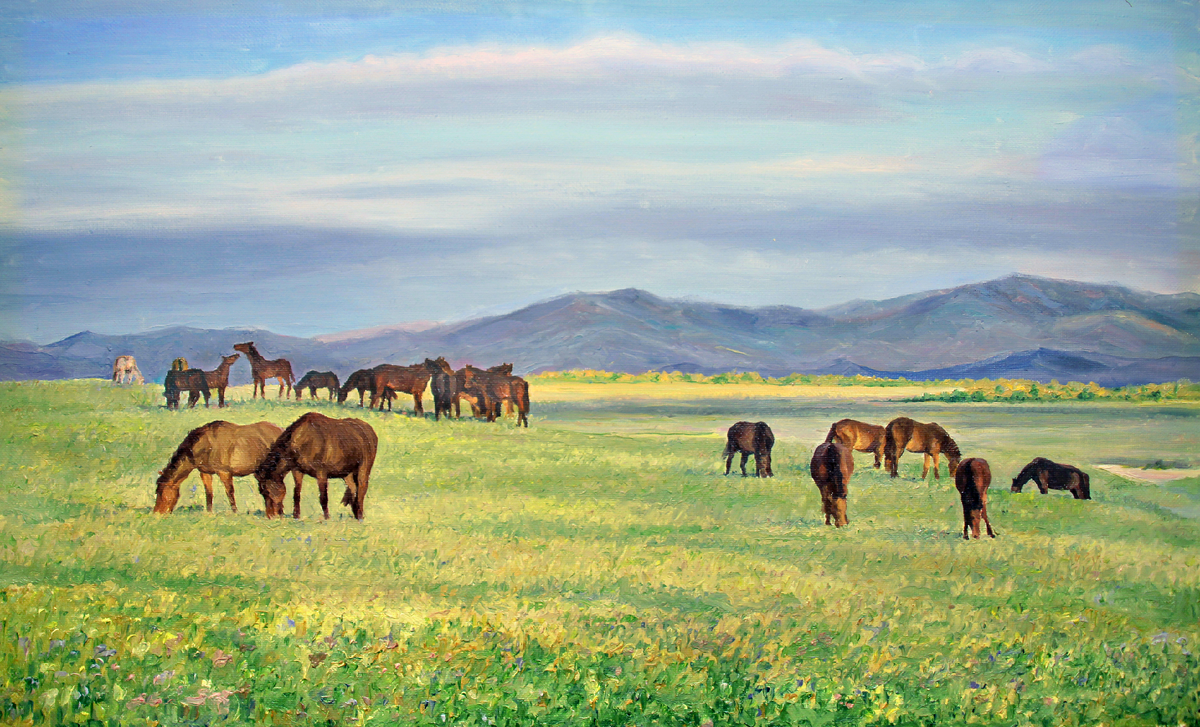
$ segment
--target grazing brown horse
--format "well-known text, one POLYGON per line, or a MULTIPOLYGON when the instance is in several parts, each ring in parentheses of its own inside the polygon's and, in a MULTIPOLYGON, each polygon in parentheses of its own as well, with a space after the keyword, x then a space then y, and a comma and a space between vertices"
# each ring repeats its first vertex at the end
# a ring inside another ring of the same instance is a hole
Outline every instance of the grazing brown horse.
POLYGON ((233 478, 253 474, 284 429, 268 422, 241 425, 220 421, 215 421, 193 429, 180 443, 167 466, 159 471, 153 511, 163 516, 171 514, 179 500, 179 486, 193 470, 199 470, 209 513, 213 508, 213 475, 219 477, 229 498, 229 508, 237 513, 237 500, 233 495, 233 478))
POLYGON ((215 371, 205 372, 206 381, 210 389, 214 388, 218 391, 219 408, 226 407, 224 397, 228 382, 229 372, 233 363, 240 358, 240 354, 235 353, 231 356, 222 356, 222 362, 215 371))
POLYGON ((876 469, 880 468, 883 451, 886 429, 882 426, 869 424, 851 419, 843 419, 836 422, 831 426, 825 442, 838 442, 854 451, 874 453, 874 465, 876 469))
POLYGON ((414 397, 414 415, 423 416, 424 412, 422 399, 430 378, 430 373, 423 364, 406 366, 383 364, 371 369, 371 398, 370 407, 374 408, 378 405, 382 412, 382 395, 385 389, 389 387, 397 393, 407 393, 414 397))
POLYGON ((730 427, 727 433, 727 443, 722 456, 726 458, 726 466, 725 475, 729 475, 733 458, 736 453, 741 453, 740 467, 743 477, 747 476, 746 463, 752 453, 755 457, 756 477, 773 477, 771 466, 771 453, 774 442, 774 436, 768 425, 764 422, 753 423, 745 421, 739 421, 730 427))
POLYGON ((187 358, 179 357, 172 361, 170 369, 172 371, 185 371, 192 367, 190 367, 186 359, 187 358))
POLYGON ((430 373, 430 388, 433 395, 435 407, 435 420, 440 420, 440 415, 444 413, 449 417, 458 392, 457 383, 454 372, 444 358, 440 356, 433 360, 426 358, 424 362, 425 367, 430 373))
POLYGON ((144 378, 137 366, 135 358, 131 355, 123 355, 116 358, 113 365, 112 381, 119 384, 132 383, 144 384, 144 378))
POLYGON ((487 421, 493 422, 499 417, 501 402, 508 401, 515 405, 517 413, 517 426, 523 425, 528 429, 528 414, 530 405, 527 382, 523 378, 482 370, 469 365, 464 368, 464 393, 475 398, 487 421))
POLYGON ((1090 500, 1090 476, 1078 468, 1070 465, 1062 465, 1041 457, 1036 457, 1012 480, 1011 492, 1019 493, 1026 482, 1033 480, 1043 495, 1052 489, 1070 491, 1075 499, 1090 500))
POLYGON ((852 450, 847 446, 837 442, 827 442, 817 446, 810 463, 810 473, 821 494, 823 511, 825 516, 825 524, 830 526, 832 518, 837 528, 848 524, 847 507, 848 485, 854 469, 852 450))
POLYGON ((925 479, 929 472, 932 459, 934 479, 940 479, 938 469, 940 453, 946 455, 949 475, 953 477, 961 459, 961 453, 956 443, 941 426, 935 423, 920 423, 906 417, 899 417, 890 421, 885 430, 884 455, 885 465, 891 477, 898 477, 898 461, 905 450, 924 453, 924 465, 921 478, 925 479))
POLYGON ((981 458, 969 458, 960 462, 955 475, 955 483, 960 495, 964 520, 963 538, 968 539, 968 528, 975 539, 980 539, 980 518, 985 523, 988 536, 992 538, 996 537, 987 515, 987 493, 991 480, 991 472, 987 461, 981 458))
POLYGON ((294 378, 290 362, 285 359, 267 360, 258 351, 252 341, 233 345, 234 350, 247 354, 251 366, 253 383, 253 391, 252 398, 256 398, 260 390, 265 400, 265 380, 273 378, 278 379, 280 388, 278 397, 284 397, 285 384, 289 397, 293 386, 294 378))
POLYGON ((167 371, 164 383, 164 395, 166 399, 168 409, 179 409, 181 391, 189 391, 188 408, 194 408, 201 394, 204 398, 206 409, 209 405, 210 391, 205 372, 199 369, 188 369, 183 371, 167 371))
POLYGON ((338 378, 333 372, 318 372, 314 370, 309 370, 294 387, 294 392, 297 400, 301 400, 304 389, 308 388, 311 398, 316 399, 317 390, 321 388, 327 388, 329 392, 329 398, 332 402, 340 389, 338 378))
POLYGON ((372 369, 361 369, 353 372, 346 380, 339 390, 338 397, 338 403, 344 403, 348 397, 349 392, 356 389, 360 396, 360 407, 364 407, 364 392, 370 388, 373 382, 372 369))
POLYGON ((311 411, 296 420, 280 435, 255 471, 268 518, 282 517, 286 488, 282 480, 286 473, 292 472, 294 482, 293 503, 293 517, 299 519, 302 481, 305 474, 317 478, 320 502, 325 519, 329 519, 328 496, 328 478, 342 478, 347 486, 341 502, 350 506, 356 519, 362 520, 370 473, 376 456, 378 439, 372 427, 362 420, 352 418, 336 419, 311 411))
POLYGON ((480 399, 474 394, 467 391, 466 387, 468 376, 467 366, 454 372, 454 393, 452 398, 455 411, 456 418, 461 418, 461 401, 465 399, 472 408, 473 416, 478 417, 482 416, 483 412, 480 399))

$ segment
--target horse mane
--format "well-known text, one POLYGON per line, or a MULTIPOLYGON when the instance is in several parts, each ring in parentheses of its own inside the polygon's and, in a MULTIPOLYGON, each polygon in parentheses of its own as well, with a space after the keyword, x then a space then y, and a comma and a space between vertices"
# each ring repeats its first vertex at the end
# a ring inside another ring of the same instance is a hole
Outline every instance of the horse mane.
POLYGON ((945 434, 945 438, 942 444, 942 452, 950 457, 961 458, 961 452, 957 444, 949 435, 945 433, 943 428, 943 434, 945 434))
POLYGON ((226 423, 218 420, 198 427, 190 431, 185 437, 175 451, 167 466, 163 468, 162 473, 172 472, 182 459, 191 455, 195 445, 208 431, 212 427, 217 424, 221 424, 226 423))

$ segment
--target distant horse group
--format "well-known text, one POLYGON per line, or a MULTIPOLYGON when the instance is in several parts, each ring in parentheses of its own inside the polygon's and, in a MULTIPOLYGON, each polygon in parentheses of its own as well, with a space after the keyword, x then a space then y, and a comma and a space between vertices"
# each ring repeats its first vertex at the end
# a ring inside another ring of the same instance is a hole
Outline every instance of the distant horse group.
MULTIPOLYGON (((848 486, 854 470, 853 451, 873 453, 876 468, 884 467, 893 478, 897 477, 899 459, 905 451, 924 454, 921 478, 926 479, 932 466, 934 479, 939 479, 939 458, 945 454, 948 473, 955 481, 963 511, 963 539, 979 538, 983 528, 992 539, 996 536, 987 514, 987 491, 993 478, 988 461, 977 457, 964 459, 956 442, 938 423, 919 423, 907 417, 896 417, 884 427, 844 418, 832 424, 824 442, 815 447, 810 464, 810 475, 820 491, 825 524, 841 527, 849 523, 847 508, 848 486)), ((730 472, 733 456, 740 452, 742 475, 746 476, 746 461, 752 453, 756 459, 756 476, 773 477, 770 465, 774 437, 766 422, 753 423, 742 421, 729 427, 724 453, 726 476, 730 472)), ((1037 457, 1012 480, 1012 493, 1020 492, 1025 482, 1034 481, 1044 495, 1051 489, 1069 491, 1077 499, 1090 499, 1089 476, 1078 468, 1037 457)))
POLYGON ((334 419, 315 412, 302 415, 285 430, 269 422, 237 425, 217 420, 194 429, 187 434, 159 475, 153 512, 166 515, 174 511, 178 501, 181 484, 193 470, 198 470, 206 491, 206 507, 210 513, 213 509, 212 477, 216 475, 223 482, 233 513, 237 512, 233 478, 254 474, 267 518, 282 517, 286 488, 283 479, 290 472, 293 480, 293 518, 300 518, 301 489, 304 474, 317 478, 319 499, 325 520, 329 518, 327 485, 330 478, 342 478, 347 486, 341 502, 349 506, 356 520, 363 520, 370 473, 376 456, 378 438, 372 427, 359 419, 334 419))

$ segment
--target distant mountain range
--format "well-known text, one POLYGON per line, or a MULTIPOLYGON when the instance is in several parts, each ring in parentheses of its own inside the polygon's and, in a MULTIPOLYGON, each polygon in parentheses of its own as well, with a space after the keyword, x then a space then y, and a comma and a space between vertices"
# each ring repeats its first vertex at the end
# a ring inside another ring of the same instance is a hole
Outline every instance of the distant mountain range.
MULTIPOLYGON (((750 308, 714 303, 663 299, 638 289, 564 295, 511 313, 447 324, 411 323, 305 338, 287 337, 259 329, 199 329, 178 327, 120 336, 83 332, 46 346, 23 342, 0 343, 0 380, 109 377, 115 356, 132 353, 148 379, 160 380, 173 359, 183 355, 192 365, 212 370, 235 343, 252 339, 267 358, 289 358, 298 377, 308 370, 333 370, 343 377, 352 370, 386 362, 406 364, 443 354, 453 364, 514 362, 518 373, 581 368, 638 373, 650 370, 697 372, 754 371, 770 376, 803 373, 865 374, 922 380, 948 378, 1016 378, 1094 381, 1104 385, 1125 385, 1200 378, 1200 294, 1161 295, 1118 287, 1016 275, 992 281, 880 301, 857 301, 815 311, 785 306, 750 308)), ((249 365, 240 361, 233 367, 232 382, 249 382, 249 365)))

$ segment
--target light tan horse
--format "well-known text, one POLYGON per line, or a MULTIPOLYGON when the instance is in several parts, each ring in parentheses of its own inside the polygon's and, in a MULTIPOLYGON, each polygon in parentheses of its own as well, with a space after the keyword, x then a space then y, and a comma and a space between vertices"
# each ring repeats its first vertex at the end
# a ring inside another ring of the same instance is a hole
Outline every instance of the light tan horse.
POLYGON ((112 381, 119 384, 132 383, 144 384, 144 378, 137 366, 135 358, 131 355, 121 355, 116 358, 113 365, 112 381))
POLYGON ((836 422, 831 426, 825 442, 837 442, 855 451, 873 453, 875 458, 874 465, 876 469, 880 468, 886 432, 885 427, 866 423, 851 419, 843 419, 836 422))
POLYGON ((940 454, 946 454, 949 475, 954 476, 962 456, 957 445, 944 429, 936 423, 920 423, 906 417, 898 417, 887 424, 885 434, 884 455, 885 465, 893 478, 898 476, 898 462, 904 451, 924 453, 924 465, 921 478, 925 479, 929 472, 931 460, 935 479, 940 479, 938 471, 938 459, 940 454))
POLYGON ((237 513, 233 477, 253 474, 284 429, 269 422, 259 422, 247 425, 238 425, 218 420, 192 430, 183 440, 158 478, 154 513, 170 515, 178 502, 181 484, 193 470, 198 470, 206 491, 206 508, 210 513, 213 509, 213 494, 212 477, 215 473, 224 484, 232 512, 237 513))

